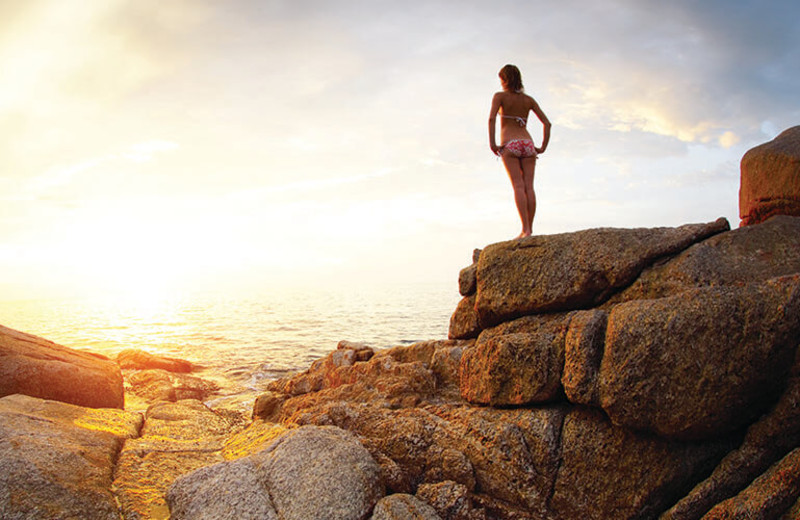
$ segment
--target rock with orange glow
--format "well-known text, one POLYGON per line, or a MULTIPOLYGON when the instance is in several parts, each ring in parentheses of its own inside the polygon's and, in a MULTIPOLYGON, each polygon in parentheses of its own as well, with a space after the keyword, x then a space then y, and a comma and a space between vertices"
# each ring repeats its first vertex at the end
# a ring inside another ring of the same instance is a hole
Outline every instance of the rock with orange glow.
POLYGON ((624 229, 602 228, 552 235, 534 236, 489 245, 482 250, 477 266, 477 281, 475 309, 480 327, 484 328, 522 316, 540 313, 575 310, 599 305, 616 292, 628 286, 647 267, 667 256, 677 254, 693 244, 729 229, 728 221, 723 218, 713 222, 700 224, 689 224, 674 228, 652 228, 624 229))
POLYGON ((0 518, 82 518, 118 520, 120 517, 111 482, 117 455, 125 440, 136 437, 143 421, 140 414, 113 409, 93 409, 21 395, 14 395, 0 398, 0 518))
POLYGON ((332 426, 306 426, 287 431, 262 450, 248 457, 197 470, 177 479, 167 493, 172 518, 278 518, 286 520, 325 519, 366 519, 384 492, 378 466, 370 454, 351 433, 332 426))
POLYGON ((188 373, 193 371, 193 366, 191 362, 185 360, 163 356, 158 356, 142 350, 136 349, 125 349, 117 354, 117 362, 122 369, 159 369, 179 373, 188 373))
MULTIPOLYGON (((113 487, 124 518, 166 518, 170 515, 165 497, 167 489, 179 475, 226 460, 224 453, 227 440, 240 431, 240 425, 227 414, 215 412, 197 400, 183 400, 175 403, 165 402, 155 404, 148 408, 140 435, 127 441, 119 453, 113 477, 113 487)), ((249 442, 240 438, 238 450, 249 442)))
POLYGON ((772 519, 796 513, 796 448, 800 447, 800 363, 790 370, 800 337, 800 217, 778 216, 765 223, 732 231, 724 219, 706 224, 648 230, 594 230, 550 237, 534 237, 485 247, 475 269, 463 270, 458 289, 465 295, 451 321, 450 337, 475 339, 429 342, 379 351, 366 362, 339 351, 313 364, 308 371, 272 383, 254 411, 254 418, 290 428, 302 425, 334 425, 356 434, 378 464, 386 489, 405 505, 410 495, 434 508, 441 518, 547 519, 552 518, 643 518, 698 519, 726 499, 738 497, 716 511, 751 511, 774 506, 772 519))
POLYGON ((21 394, 94 408, 124 408, 123 380, 119 366, 104 356, 84 351, 70 349, 39 337, 0 326, 0 395, 21 394))
POLYGON ((800 126, 795 126, 784 131, 773 140, 758 146, 748 151, 741 160, 741 171, 739 201, 740 223, 744 226, 760 223, 775 215, 789 215, 800 216, 800 126))
POLYGON ((675 295, 691 289, 762 281, 769 278, 784 276, 800 272, 800 217, 778 215, 761 224, 743 227, 719 234, 693 245, 676 256, 647 268, 633 284, 611 298, 605 307, 632 300, 652 299, 675 295))
POLYGON ((182 373, 174 373, 159 369, 148 369, 126 373, 126 379, 131 388, 131 392, 149 403, 161 401, 168 401, 173 402, 184 399, 194 399, 203 401, 220 389, 216 383, 182 373))

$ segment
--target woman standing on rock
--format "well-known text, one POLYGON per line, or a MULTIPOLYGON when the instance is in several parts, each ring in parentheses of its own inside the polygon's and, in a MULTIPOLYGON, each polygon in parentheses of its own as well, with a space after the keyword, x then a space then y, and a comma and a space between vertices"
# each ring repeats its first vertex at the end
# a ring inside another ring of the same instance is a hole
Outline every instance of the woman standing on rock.
POLYGON ((551 124, 534 99, 525 94, 519 69, 513 65, 506 65, 498 72, 503 91, 495 94, 492 100, 489 122, 490 147, 493 153, 501 157, 512 183, 516 205, 522 222, 522 231, 518 238, 532 235, 532 224, 536 208, 536 201, 533 182, 537 156, 545 151, 549 143, 551 124), (526 128, 528 115, 532 111, 543 124, 543 139, 540 147, 536 147, 531 136, 526 128), (496 143, 496 119, 499 114, 501 118, 500 136, 502 145, 498 147, 496 143))

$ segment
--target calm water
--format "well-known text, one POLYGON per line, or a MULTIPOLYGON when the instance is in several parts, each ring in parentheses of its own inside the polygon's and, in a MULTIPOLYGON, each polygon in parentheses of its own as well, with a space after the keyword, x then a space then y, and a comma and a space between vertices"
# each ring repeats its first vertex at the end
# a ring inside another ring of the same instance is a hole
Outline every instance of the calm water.
POLYGON ((133 301, 107 299, 0 302, 0 324, 45 338, 72 348, 86 349, 112 357, 125 348, 139 348, 151 352, 189 360, 203 367, 198 375, 220 383, 226 396, 217 400, 221 404, 234 402, 246 408, 268 381, 291 371, 305 369, 312 361, 334 350, 341 339, 360 342, 379 348, 447 337, 449 319, 459 299, 456 283, 334 290, 284 290, 253 298, 230 298, 209 295, 157 300, 133 301))

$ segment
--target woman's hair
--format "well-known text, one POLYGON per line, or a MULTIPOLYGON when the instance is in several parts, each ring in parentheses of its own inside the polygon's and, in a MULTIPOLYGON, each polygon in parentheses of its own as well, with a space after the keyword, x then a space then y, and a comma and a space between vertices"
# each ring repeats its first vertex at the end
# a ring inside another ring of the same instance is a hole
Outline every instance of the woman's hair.
POLYGON ((498 75, 505 83, 508 89, 513 92, 522 92, 524 89, 519 69, 515 65, 507 64, 500 70, 498 75))

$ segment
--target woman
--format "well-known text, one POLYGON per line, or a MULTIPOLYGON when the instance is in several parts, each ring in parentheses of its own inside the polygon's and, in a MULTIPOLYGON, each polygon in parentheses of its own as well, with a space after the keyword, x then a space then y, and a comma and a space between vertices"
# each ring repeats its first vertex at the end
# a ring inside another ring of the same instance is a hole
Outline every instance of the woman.
POLYGON ((533 182, 537 156, 545 151, 549 143, 551 124, 534 99, 525 94, 519 69, 513 65, 505 65, 498 74, 504 91, 495 94, 492 100, 489 122, 489 134, 491 150, 502 159, 513 186, 515 201, 522 223, 522 232, 517 238, 526 237, 532 235, 532 224, 536 208, 536 201, 533 182), (528 115, 532 111, 543 124, 543 139, 540 147, 536 147, 526 127, 528 115), (502 145, 498 147, 495 140, 497 114, 501 117, 500 137, 502 145))

